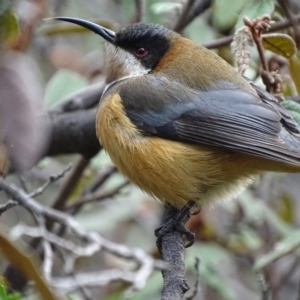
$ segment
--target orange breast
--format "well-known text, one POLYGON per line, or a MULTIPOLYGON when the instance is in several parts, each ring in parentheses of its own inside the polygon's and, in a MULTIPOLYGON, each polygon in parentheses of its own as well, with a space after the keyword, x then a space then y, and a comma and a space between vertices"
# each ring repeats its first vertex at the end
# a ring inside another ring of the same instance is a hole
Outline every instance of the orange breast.
POLYGON ((142 190, 164 202, 168 202, 178 207, 184 206, 188 201, 193 200, 201 204, 214 200, 231 198, 251 182, 252 176, 258 172, 252 170, 244 156, 209 147, 196 146, 163 139, 156 137, 143 136, 136 127, 124 113, 119 94, 115 94, 102 100, 97 114, 96 129, 100 142, 120 171, 142 190), (237 168, 233 168, 236 164, 237 168))

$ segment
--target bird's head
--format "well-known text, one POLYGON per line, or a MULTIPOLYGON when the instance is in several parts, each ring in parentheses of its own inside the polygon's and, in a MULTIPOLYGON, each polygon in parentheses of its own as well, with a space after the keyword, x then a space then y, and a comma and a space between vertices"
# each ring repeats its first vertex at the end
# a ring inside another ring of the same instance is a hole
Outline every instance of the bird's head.
POLYGON ((108 83, 127 76, 133 76, 145 74, 153 70, 164 56, 174 42, 179 36, 178 34, 158 24, 151 24, 137 23, 122 29, 118 32, 115 32, 99 25, 82 19, 66 17, 57 17, 53 19, 74 23, 90 30, 101 36, 108 42, 106 46, 106 59, 107 79, 108 83))

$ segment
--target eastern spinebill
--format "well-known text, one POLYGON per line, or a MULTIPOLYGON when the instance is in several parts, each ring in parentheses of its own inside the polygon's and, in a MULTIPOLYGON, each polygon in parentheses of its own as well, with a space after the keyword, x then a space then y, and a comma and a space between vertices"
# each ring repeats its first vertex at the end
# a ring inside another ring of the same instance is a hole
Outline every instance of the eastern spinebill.
POLYGON ((58 17, 54 19, 71 22, 92 30, 107 41, 106 57, 107 71, 107 86, 101 98, 96 119, 96 131, 100 142, 120 171, 141 189, 166 204, 171 204, 179 209, 191 201, 201 205, 220 199, 227 200, 234 197, 253 181, 254 177, 264 171, 293 172, 300 172, 300 129, 287 111, 279 105, 273 96, 244 78, 231 66, 216 54, 188 39, 160 25, 139 23, 128 26, 116 33, 99 25, 81 19, 65 17, 58 17))

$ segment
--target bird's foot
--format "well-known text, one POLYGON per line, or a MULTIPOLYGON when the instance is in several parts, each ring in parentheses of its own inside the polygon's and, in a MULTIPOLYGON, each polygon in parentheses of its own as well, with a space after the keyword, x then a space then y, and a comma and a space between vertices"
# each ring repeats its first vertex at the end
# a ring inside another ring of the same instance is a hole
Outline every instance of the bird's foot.
POLYGON ((190 216, 190 210, 194 203, 195 202, 190 201, 187 206, 183 207, 179 212, 174 206, 169 206, 166 213, 162 226, 155 230, 155 235, 157 239, 156 243, 159 250, 161 252, 162 243, 162 239, 165 234, 175 231, 179 233, 184 236, 187 242, 185 245, 186 249, 194 244, 195 234, 189 230, 185 228, 185 224, 190 216))

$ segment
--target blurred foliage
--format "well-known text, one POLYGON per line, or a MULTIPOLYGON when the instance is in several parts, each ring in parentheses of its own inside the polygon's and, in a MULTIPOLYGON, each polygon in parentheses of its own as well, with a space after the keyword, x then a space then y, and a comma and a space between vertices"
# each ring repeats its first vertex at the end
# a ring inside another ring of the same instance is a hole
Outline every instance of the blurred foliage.
POLYGON ((18 23, 15 15, 13 9, 9 8, 9 4, 2 4, 0 7, 0 39, 1 41, 5 41, 16 36, 18 32, 18 23))
POLYGON ((273 34, 267 34, 263 35, 263 45, 266 50, 269 50, 276 54, 280 55, 286 58, 289 58, 295 54, 296 54, 297 50, 296 45, 294 41, 290 36, 286 34, 275 33, 273 34))
POLYGON ((0 299, 3 300, 21 300, 23 296, 19 293, 15 293, 11 294, 8 295, 3 285, 0 285, 0 299))
MULTIPOLYGON (((49 300, 56 300, 52 292, 38 272, 31 259, 25 255, 0 231, 0 241, 1 247, 0 251, 8 261, 15 265, 17 265, 20 269, 29 279, 34 281, 36 285, 36 288, 39 292, 42 298, 49 300)), ((17 297, 17 295, 14 296, 17 297)), ((9 299, 11 298, 6 298, 9 299)))
POLYGON ((290 73, 297 90, 298 94, 300 94, 300 51, 298 50, 297 54, 293 56, 289 59, 290 73))
MULTIPOLYGON (((296 229, 300 222, 300 198, 299 175, 278 176, 266 174, 233 202, 216 204, 213 208, 203 208, 201 214, 192 217, 187 226, 196 233, 196 243, 186 251, 186 267, 189 284, 192 286, 196 279, 194 267, 195 256, 200 258, 200 290, 196 299, 252 300, 261 298, 261 291, 254 268, 261 270, 270 281, 270 285, 283 292, 272 299, 296 299, 297 288, 286 291, 286 286, 296 286, 300 280, 289 267, 289 256, 298 257, 300 231, 296 229), (288 274, 288 280, 281 285, 280 279, 288 274)), ((127 0, 119 1, 103 0, 99 1, 65 0, 40 1, 28 0, 20 1, 0 0, 0 53, 21 48, 10 49, 19 34, 27 39, 27 47, 23 47, 24 54, 34 60, 39 66, 39 73, 45 93, 43 103, 48 109, 60 104, 64 97, 93 83, 101 81, 104 77, 103 42, 99 37, 78 26, 51 21, 43 22, 41 18, 61 15, 74 16, 91 20, 109 28, 117 30, 131 23, 135 16, 135 1, 127 0), (42 12, 37 19, 31 17, 32 7, 41 7, 42 12)), ((90 202, 77 212, 75 217, 85 229, 98 231, 108 239, 143 249, 157 257, 153 231, 160 223, 164 207, 129 184, 111 196, 90 202)), ((193 20, 181 33, 199 43, 210 42, 221 36, 232 34, 243 25, 242 21, 244 14, 253 19, 266 13, 275 14, 277 19, 285 17, 276 0, 239 0, 229 4, 229 0, 215 0, 206 12, 193 20)), ((275 59, 278 64, 277 70, 282 76, 284 84, 290 84, 284 96, 297 96, 300 92, 300 54, 290 29, 279 33, 265 34, 263 41, 268 60, 275 59)), ((182 1, 145 0, 144 21, 160 23, 173 28, 183 9, 182 1)), ((101 151, 90 163, 74 186, 67 201, 70 205, 87 193, 93 179, 105 173, 112 164, 105 152, 101 151)), ((63 155, 46 160, 24 176, 27 187, 34 188, 41 185, 52 174, 61 170, 70 162, 77 164, 78 156, 63 155)), ((76 262, 78 273, 123 266, 124 262, 107 255, 100 255, 76 262)), ((148 282, 146 288, 136 294, 132 299, 154 300, 160 297, 162 285, 161 274, 155 272, 148 282)), ((20 221, 32 224, 32 217, 19 208, 15 208, 2 215, 0 221, 7 231, 20 221)), ((117 284, 101 289, 91 289, 92 299, 115 300, 121 297, 125 287, 117 284)), ((50 186, 38 200, 45 204, 52 205, 63 186, 63 180, 50 186)), ((249 73, 254 82, 263 87, 259 74, 260 65, 256 49, 252 48, 249 73)), ((108 192, 125 181, 119 173, 112 173, 99 189, 108 192)), ((288 100, 282 103, 300 125, 300 108, 295 102, 288 100)), ((230 63, 234 61, 228 44, 217 51, 230 63)), ((68 298, 74 300, 85 299, 79 290, 68 294, 68 298)), ((7 296, 4 288, 0 287, 0 299, 22 299, 12 295, 7 296)), ((21 263, 28 262, 28 258, 14 253, 7 261, 20 259, 21 263)), ((61 260, 57 257, 54 273, 61 274, 61 260)), ((27 291, 27 299, 38 298, 33 289, 27 291)), ((18 177, 10 176, 11 180, 18 182, 18 177)), ((291 1, 296 8, 298 1, 291 1)), ((6 267, 3 261, 0 267, 6 267)), ((31 269, 30 263, 26 268, 31 269)), ((19 244, 24 246, 24 241, 19 244)))
POLYGON ((287 100, 282 103, 282 105, 287 109, 288 109, 291 114, 297 123, 300 124, 300 109, 298 104, 293 101, 289 100, 287 100))
POLYGON ((56 104, 65 97, 70 94, 78 90, 87 86, 89 81, 81 75, 72 71, 64 69, 60 69, 51 77, 46 86, 45 97, 45 103, 47 108, 50 108, 56 104))

